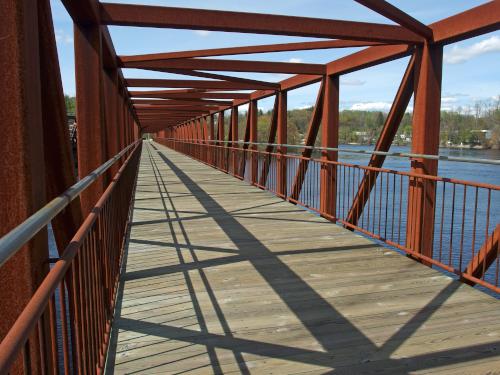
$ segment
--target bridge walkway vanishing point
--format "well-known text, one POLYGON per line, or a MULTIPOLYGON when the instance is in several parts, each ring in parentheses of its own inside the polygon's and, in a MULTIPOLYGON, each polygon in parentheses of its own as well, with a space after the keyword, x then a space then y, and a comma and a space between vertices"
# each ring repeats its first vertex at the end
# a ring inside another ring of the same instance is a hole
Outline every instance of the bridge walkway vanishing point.
POLYGON ((498 300, 328 221, 235 178, 158 144, 145 142, 142 152, 131 223, 106 369, 107 373, 162 373, 269 373, 280 374, 303 373, 394 373, 485 374, 500 370, 500 312, 498 300))

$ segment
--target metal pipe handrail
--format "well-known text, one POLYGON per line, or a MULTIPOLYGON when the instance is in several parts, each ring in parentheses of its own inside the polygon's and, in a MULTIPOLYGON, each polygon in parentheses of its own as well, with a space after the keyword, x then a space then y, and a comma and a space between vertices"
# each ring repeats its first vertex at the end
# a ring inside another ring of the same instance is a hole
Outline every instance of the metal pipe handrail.
POLYGON ((138 142, 134 142, 125 148, 116 155, 87 175, 69 188, 63 193, 49 202, 0 239, 0 268, 9 259, 27 242, 34 236, 44 227, 48 225, 53 218, 100 176, 105 172, 127 152, 128 150, 137 145, 138 142))
MULTIPOLYGON (((396 152, 375 151, 347 149, 343 148, 320 147, 316 146, 297 145, 270 143, 256 142, 232 141, 206 140, 201 140, 205 142, 233 144, 235 143, 262 146, 266 146, 281 147, 301 149, 308 149, 322 151, 329 151, 360 154, 371 155, 379 155, 395 157, 414 158, 434 160, 443 160, 457 162, 475 163, 482 164, 500 165, 500 160, 491 159, 473 158, 458 157, 439 155, 433 155, 412 153, 396 152)), ((186 140, 171 138, 165 138, 169 140, 195 143, 191 140, 186 140)))

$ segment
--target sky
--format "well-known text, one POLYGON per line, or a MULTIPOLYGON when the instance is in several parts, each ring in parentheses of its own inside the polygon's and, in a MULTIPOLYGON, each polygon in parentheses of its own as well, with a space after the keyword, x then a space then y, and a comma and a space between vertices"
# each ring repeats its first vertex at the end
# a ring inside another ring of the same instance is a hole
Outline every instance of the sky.
MULTIPOLYGON (((500 30, 482 36, 446 46, 444 52, 442 95, 442 109, 451 110, 472 108, 476 102, 490 102, 498 99, 500 92, 500 30)), ((125 55, 264 44, 320 40, 312 38, 185 30, 109 26, 110 32, 118 55, 125 55)), ((394 23, 352 0, 295 0, 277 1, 247 0, 231 1, 213 0, 209 1, 189 0, 107 0, 107 2, 225 10, 289 15, 393 24, 394 23)), ((379 110, 388 111, 408 62, 408 57, 342 76, 340 83, 340 109, 379 110)), ((67 95, 75 96, 74 50, 73 43, 73 24, 60 0, 51 0, 56 38, 64 90, 67 95)), ((391 0, 390 2, 422 22, 428 24, 486 2, 479 0, 391 0)), ((286 52, 220 57, 232 59, 316 63, 325 63, 357 51, 362 48, 348 48, 311 51, 286 52)), ((319 84, 315 84, 291 91, 288 95, 288 109, 311 107, 315 101, 319 84)), ((184 76, 133 69, 123 69, 124 77, 129 78, 156 78, 195 79, 184 76)), ((284 74, 240 73, 218 72, 224 74, 276 82, 289 76, 284 74)), ((264 110, 272 109, 273 98, 259 100, 258 106, 264 110)))

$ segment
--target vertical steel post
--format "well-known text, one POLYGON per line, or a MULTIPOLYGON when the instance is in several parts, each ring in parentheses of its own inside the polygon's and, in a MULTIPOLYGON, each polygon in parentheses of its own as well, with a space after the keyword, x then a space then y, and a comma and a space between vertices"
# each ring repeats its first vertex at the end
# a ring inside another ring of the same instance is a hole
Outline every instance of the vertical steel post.
MULTIPOLYGON (((118 136, 117 135, 119 126, 117 121, 119 100, 118 93, 118 73, 116 69, 112 68, 104 71, 103 77, 105 114, 106 118, 106 124, 105 131, 107 143, 107 159, 115 155, 119 152, 118 136)), ((110 169, 110 175, 113 176, 118 172, 119 165, 115 164, 110 169)))
MULTIPOLYGON (((1 44, 0 53, 0 86, 2 90, 0 97, 0 131, 3 136, 0 163, 0 238, 40 208, 46 201, 43 128, 40 75, 39 32, 36 0, 5 0, 0 3, 1 20, 0 25, 1 44)), ((47 230, 43 229, 0 269, 0 337, 4 337, 28 302, 48 271, 48 261, 47 230)), ((24 369, 25 373, 39 374, 48 372, 49 368, 41 369, 42 364, 37 333, 30 342, 31 369, 24 369)), ((23 373, 22 363, 18 362, 12 369, 12 373, 23 373)))
POLYGON ((259 184, 264 187, 267 182, 269 170, 273 157, 270 153, 274 152, 274 146, 269 145, 275 143, 276 137, 278 118, 278 110, 279 96, 277 93, 275 97, 271 119, 270 124, 267 145, 265 149, 266 154, 264 159, 262 163, 259 184))
POLYGON ((278 196, 286 199, 287 193, 287 160, 285 156, 287 152, 286 147, 281 145, 287 144, 287 91, 280 91, 278 94, 277 127, 277 142, 280 146, 277 147, 277 152, 278 156, 277 161, 277 185, 276 187, 278 196))
MULTIPOLYGON (((321 141, 322 147, 329 147, 334 148, 338 147, 339 121, 339 76, 325 76, 325 92, 323 98, 322 127, 322 136, 321 141)), ((329 218, 336 217, 336 202, 337 180, 336 165, 327 163, 330 161, 337 161, 338 157, 338 153, 334 151, 322 151, 321 161, 320 184, 320 212, 329 218)))
MULTIPOLYGON (((44 151, 46 171, 47 202, 61 194, 76 182, 75 164, 71 146, 63 89, 61 79, 50 5, 49 0, 38 1, 40 62, 41 77, 41 86, 42 114, 44 138, 44 151)), ((82 222, 80 200, 78 196, 67 208, 53 219, 51 223, 59 254, 64 250, 82 222)))
POLYGON ((233 174, 237 175, 237 169, 238 163, 237 161, 239 154, 237 150, 235 150, 239 148, 238 141, 238 107, 234 106, 231 110, 231 141, 230 146, 232 147, 231 151, 232 159, 232 168, 233 174))
MULTIPOLYGON (((442 67, 442 46, 425 44, 419 52, 421 58, 417 60, 414 73, 415 81, 414 107, 412 129, 412 153, 437 155, 439 150, 440 114, 442 67)), ((406 243, 407 247, 425 256, 432 257, 435 201, 435 181, 424 181, 418 178, 411 178, 409 184, 406 243)), ((426 159, 414 159, 411 163, 411 173, 437 175, 438 161, 426 159)))
MULTIPOLYGON (((257 125, 258 115, 257 100, 251 100, 249 104, 248 114, 249 118, 249 141, 254 143, 258 142, 258 133, 257 125)), ((251 144, 250 146, 251 154, 251 162, 250 166, 251 174, 251 180, 252 184, 256 184, 258 180, 258 162, 257 145, 251 144)))
POLYGON ((207 142, 209 151, 208 155, 209 159, 208 161, 210 165, 214 165, 215 161, 215 157, 214 153, 215 147, 214 148, 215 143, 213 142, 214 138, 215 128, 214 130, 215 124, 214 125, 215 120, 215 116, 214 114, 210 114, 209 119, 208 140, 209 138, 210 142, 207 142))
MULTIPOLYGON (((96 168, 105 162, 106 154, 106 148, 103 110, 102 79, 102 59, 101 30, 99 24, 87 24, 83 25, 75 24, 74 35, 76 83, 76 91, 77 111, 76 115, 78 127, 78 168, 80 178, 84 177, 96 168)), ((100 178, 81 194, 82 212, 87 215, 104 191, 105 182, 103 178, 100 178)), ((129 143, 128 134, 126 143, 129 143)))

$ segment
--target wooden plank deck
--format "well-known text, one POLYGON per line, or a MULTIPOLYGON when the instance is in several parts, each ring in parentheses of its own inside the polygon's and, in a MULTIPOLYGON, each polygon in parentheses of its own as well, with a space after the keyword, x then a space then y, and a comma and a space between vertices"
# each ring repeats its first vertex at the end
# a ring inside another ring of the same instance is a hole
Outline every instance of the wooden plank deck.
POLYGON ((500 373, 500 302, 489 296, 362 237, 221 172, 157 144, 145 142, 141 161, 132 221, 106 372, 120 374, 208 374, 212 373, 303 374, 329 373, 348 374, 396 373, 485 374, 500 373))

